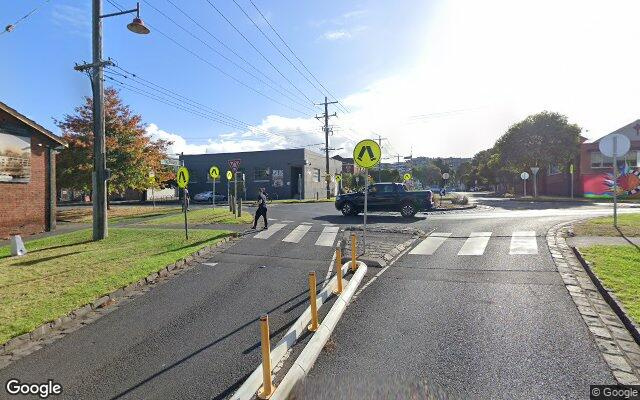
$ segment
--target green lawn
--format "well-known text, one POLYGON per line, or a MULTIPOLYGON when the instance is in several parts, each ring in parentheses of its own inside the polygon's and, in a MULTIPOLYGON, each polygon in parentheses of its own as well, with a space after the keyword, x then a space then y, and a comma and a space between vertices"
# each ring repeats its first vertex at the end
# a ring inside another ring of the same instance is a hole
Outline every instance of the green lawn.
MULTIPOLYGON (((620 232, 613 227, 613 217, 598 217, 574 225, 574 234, 581 236, 621 236, 620 232)), ((632 214, 618 214, 618 226, 623 234, 628 237, 640 236, 640 213, 636 213, 632 214)))
MULTIPOLYGON (((146 217, 160 216, 181 211, 181 206, 159 206, 155 207, 147 206, 122 206, 112 205, 110 210, 108 210, 108 218, 110 222, 126 221, 132 219, 146 217)), ((92 223, 92 206, 84 206, 82 207, 70 207, 58 208, 56 217, 58 221, 62 222, 85 223, 92 223)))
MULTIPOLYGON (((186 215, 190 225, 219 224, 250 224, 253 220, 253 215, 247 212, 243 212, 241 218, 236 218, 233 214, 229 212, 227 206, 218 206, 214 209, 210 208, 205 208, 189 211, 186 215)), ((184 224, 184 213, 177 213, 159 218, 150 219, 140 223, 146 225, 159 225, 184 224)))
POLYGON ((599 278, 606 288, 614 292, 617 298, 621 301, 630 317, 637 323, 640 323, 640 251, 635 247, 630 245, 624 246, 595 245, 580 249, 585 259, 591 263, 594 272, 599 278))
POLYGON ((83 230, 26 242, 28 254, 21 257, 10 257, 9 247, 0 247, 0 345, 15 336, 28 332, 45 322, 52 321, 75 309, 117 289, 137 281, 153 272, 227 236, 230 232, 215 230, 194 230, 189 232, 190 240, 186 241, 182 229, 111 228, 107 239, 99 242, 91 242, 91 230, 83 230))

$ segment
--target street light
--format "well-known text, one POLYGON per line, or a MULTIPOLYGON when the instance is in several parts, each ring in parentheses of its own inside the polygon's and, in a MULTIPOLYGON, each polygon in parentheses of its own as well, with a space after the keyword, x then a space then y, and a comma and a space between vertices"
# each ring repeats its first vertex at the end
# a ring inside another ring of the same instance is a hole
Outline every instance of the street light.
POLYGON ((108 172, 106 168, 105 127, 103 70, 105 65, 114 65, 111 61, 102 61, 102 19, 125 14, 136 13, 136 17, 126 26, 130 31, 139 34, 147 34, 151 31, 145 26, 139 15, 140 6, 138 2, 135 9, 128 10, 102 15, 102 0, 93 0, 92 21, 93 63, 77 66, 75 70, 86 71, 91 69, 91 75, 93 94, 94 167, 92 197, 93 209, 93 240, 102 240, 108 236, 107 217, 107 190, 106 182, 108 178, 108 172))

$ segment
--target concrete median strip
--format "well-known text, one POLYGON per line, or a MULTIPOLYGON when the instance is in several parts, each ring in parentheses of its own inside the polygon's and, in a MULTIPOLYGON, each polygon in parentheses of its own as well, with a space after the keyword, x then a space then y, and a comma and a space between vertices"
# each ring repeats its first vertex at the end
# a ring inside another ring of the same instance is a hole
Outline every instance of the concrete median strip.
MULTIPOLYGON (((307 374, 336 325, 353 294, 366 274, 367 267, 364 263, 357 261, 358 269, 349 281, 344 281, 345 285, 343 293, 339 296, 311 339, 291 368, 273 395, 272 399, 280 398, 285 399, 297 381, 307 374)), ((271 351, 271 365, 275 366, 280 362, 290 349, 304 333, 311 319, 311 309, 309 306, 271 351)), ((256 393, 262 384, 262 365, 259 365, 230 399, 235 400, 246 400, 255 398, 256 393)), ((317 296, 317 307, 320 308, 332 294, 333 289, 337 286, 337 279, 335 275, 317 296)), ((341 266, 343 274, 347 273, 350 267, 350 261, 341 266)))

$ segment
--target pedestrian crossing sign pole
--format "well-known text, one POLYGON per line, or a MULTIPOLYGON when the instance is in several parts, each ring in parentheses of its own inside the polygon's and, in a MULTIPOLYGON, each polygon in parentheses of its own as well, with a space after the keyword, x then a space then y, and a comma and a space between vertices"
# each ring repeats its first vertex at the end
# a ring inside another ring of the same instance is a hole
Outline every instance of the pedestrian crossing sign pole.
POLYGON ((209 172, 209 176, 211 177, 212 181, 212 208, 215 209, 215 187, 216 179, 220 176, 220 172, 219 167, 214 165, 210 167, 209 172))
POLYGON ((368 170, 379 164, 381 159, 381 150, 378 142, 370 139, 366 139, 359 142, 354 148, 353 155, 354 160, 357 165, 365 169, 365 180, 364 203, 363 232, 363 252, 366 248, 366 228, 367 224, 368 202, 369 175, 368 170))
POLYGON ((189 172, 187 168, 183 166, 178 168, 176 180, 179 188, 183 189, 183 208, 184 216, 185 236, 188 241, 188 225, 187 216, 188 200, 187 198, 188 194, 186 189, 189 182, 189 172))

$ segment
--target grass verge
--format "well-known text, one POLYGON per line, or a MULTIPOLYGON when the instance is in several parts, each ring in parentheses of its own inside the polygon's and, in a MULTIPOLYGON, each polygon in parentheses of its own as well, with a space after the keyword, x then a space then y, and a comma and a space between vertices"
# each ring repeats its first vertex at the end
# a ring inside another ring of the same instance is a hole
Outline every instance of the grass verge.
POLYGON ((620 236, 635 237, 640 236, 640 213, 636 213, 632 214, 618 214, 618 226, 619 230, 613 227, 613 217, 600 217, 581 222, 574 225, 574 234, 581 236, 620 236))
POLYGON ((592 266, 593 271, 601 281, 605 287, 612 291, 623 305, 629 315, 636 323, 640 323, 640 251, 634 246, 627 246, 595 245, 586 247, 579 249, 585 258, 592 266))
MULTIPOLYGON (((253 215, 244 211, 242 216, 238 218, 235 217, 233 213, 229 212, 227 207, 220 206, 214 209, 206 208, 188 211, 187 218, 190 225, 221 224, 250 224, 253 220, 253 215)), ((169 215, 164 217, 156 218, 141 222, 142 225, 159 225, 184 224, 184 213, 178 213, 173 215, 169 215)))
POLYGON ((112 228, 108 238, 99 242, 91 242, 91 230, 84 230, 31 241, 26 244, 28 254, 21 257, 10 257, 9 247, 0 247, 0 345, 11 338, 30 331, 43 323, 55 320, 73 310, 117 289, 137 281, 153 272, 227 236, 230 232, 217 230, 190 230, 190 238, 187 242, 181 229, 146 229, 112 228))
MULTIPOLYGON (((124 221, 130 219, 145 217, 161 216, 181 211, 181 207, 177 206, 159 206, 155 207, 145 206, 113 206, 108 210, 109 222, 124 221)), ((92 206, 81 207, 59 208, 56 215, 58 222, 85 223, 92 223, 92 206)))

